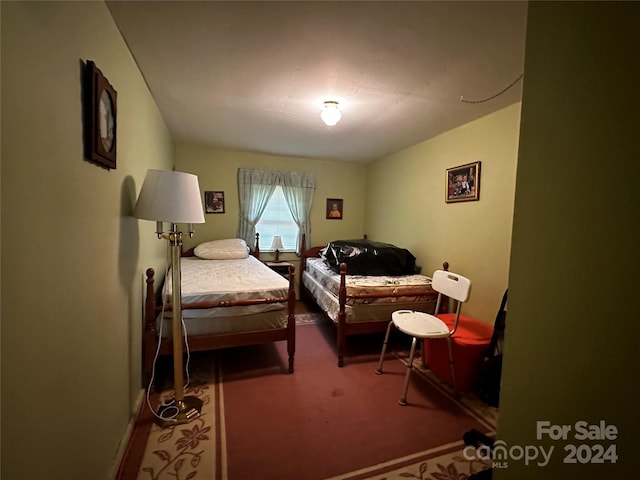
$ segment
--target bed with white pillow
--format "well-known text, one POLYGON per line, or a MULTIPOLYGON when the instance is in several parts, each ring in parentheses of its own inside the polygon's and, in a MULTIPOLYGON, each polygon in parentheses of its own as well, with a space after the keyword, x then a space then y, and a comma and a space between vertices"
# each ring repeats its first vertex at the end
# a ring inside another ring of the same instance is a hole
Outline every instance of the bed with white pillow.
MULTIPOLYGON (((251 253, 244 240, 239 239, 226 239, 203 243, 184 253, 181 259, 181 270, 182 316, 191 351, 205 350, 286 340, 288 353, 288 372, 293 373, 295 346, 295 292, 292 271, 287 279, 270 269, 259 260, 259 249, 251 253)), ((160 297, 165 299, 165 303, 156 301, 157 296, 153 269, 147 269, 147 293, 145 313, 145 330, 143 338, 143 370, 146 376, 150 374, 156 349, 160 340, 159 354, 172 354, 171 325, 172 313, 169 306, 172 288, 170 274, 166 275, 160 297)))

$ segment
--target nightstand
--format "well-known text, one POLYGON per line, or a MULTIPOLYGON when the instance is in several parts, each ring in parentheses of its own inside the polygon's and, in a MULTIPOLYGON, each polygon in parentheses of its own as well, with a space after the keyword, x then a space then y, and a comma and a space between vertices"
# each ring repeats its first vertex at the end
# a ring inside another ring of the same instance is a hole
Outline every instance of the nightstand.
POLYGON ((284 261, 277 262, 271 261, 265 261, 265 265, 286 278, 288 278, 289 272, 289 266, 292 266, 292 264, 288 262, 284 261))

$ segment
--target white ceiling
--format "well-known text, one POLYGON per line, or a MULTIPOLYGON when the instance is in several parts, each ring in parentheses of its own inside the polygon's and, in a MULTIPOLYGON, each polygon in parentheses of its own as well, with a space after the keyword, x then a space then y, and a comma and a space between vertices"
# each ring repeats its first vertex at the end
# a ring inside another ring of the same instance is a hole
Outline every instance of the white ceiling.
POLYGON ((257 2, 187 1, 158 2, 110 1, 106 2, 137 63, 174 138, 227 149, 303 157, 367 162, 413 145, 520 100, 522 80, 488 102, 468 103, 462 101, 484 100, 504 90, 522 74, 526 18, 526 2, 394 1, 257 2), (334 127, 326 127, 319 118, 321 101, 328 99, 339 100, 343 119, 334 127))

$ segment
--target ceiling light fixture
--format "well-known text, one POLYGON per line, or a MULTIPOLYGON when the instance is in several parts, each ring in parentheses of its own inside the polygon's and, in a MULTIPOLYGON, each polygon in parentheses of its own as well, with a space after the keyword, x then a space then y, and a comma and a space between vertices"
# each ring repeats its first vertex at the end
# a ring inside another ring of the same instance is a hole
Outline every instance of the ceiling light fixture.
POLYGON ((339 105, 337 101, 325 101, 323 105, 320 116, 324 123, 328 126, 334 126, 340 121, 341 117, 341 113, 339 109, 339 105))

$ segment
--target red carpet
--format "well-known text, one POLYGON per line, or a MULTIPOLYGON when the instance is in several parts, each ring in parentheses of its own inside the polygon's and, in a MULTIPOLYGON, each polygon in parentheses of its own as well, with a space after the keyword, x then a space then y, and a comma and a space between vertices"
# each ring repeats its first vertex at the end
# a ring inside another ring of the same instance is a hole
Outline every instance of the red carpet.
MULTIPOLYGON (((179 428, 181 432, 159 431, 155 445, 148 445, 137 478, 162 479, 162 472, 180 478, 246 480, 302 480, 396 478, 385 474, 401 467, 426 469, 426 459, 447 453, 451 465, 432 464, 431 468, 451 470, 455 458, 460 464, 463 433, 473 428, 492 435, 495 427, 494 419, 470 400, 456 401, 444 388, 422 374, 413 375, 408 394, 409 406, 401 407, 397 402, 402 388, 405 365, 392 350, 384 364, 385 375, 374 374, 383 337, 376 335, 349 338, 349 360, 343 369, 336 366, 335 333, 328 324, 298 326, 295 374, 286 374, 286 356, 284 343, 230 349, 193 355, 192 365, 197 374, 191 384, 206 383, 201 387, 195 387, 190 393, 206 398, 201 419, 179 428)), ((480 467, 467 462, 467 472, 480 467)), ((399 472, 397 479, 411 475, 399 472)))

